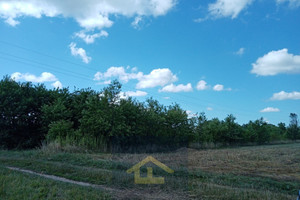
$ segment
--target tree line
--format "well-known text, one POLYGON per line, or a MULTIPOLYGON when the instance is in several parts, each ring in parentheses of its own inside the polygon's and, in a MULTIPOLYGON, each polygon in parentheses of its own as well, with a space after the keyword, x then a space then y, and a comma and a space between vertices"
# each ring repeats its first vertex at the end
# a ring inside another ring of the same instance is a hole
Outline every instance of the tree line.
POLYGON ((161 149, 184 147, 192 143, 205 144, 209 143, 226 145, 263 144, 280 140, 295 140, 300 139, 300 131, 297 114, 290 113, 290 123, 287 127, 283 122, 276 125, 266 123, 262 118, 242 125, 238 124, 234 115, 228 115, 223 121, 216 118, 208 119, 203 112, 191 118, 177 103, 166 107, 151 97, 144 102, 140 102, 132 98, 120 98, 121 84, 116 80, 100 91, 89 89, 75 89, 72 93, 68 88, 48 90, 43 84, 35 85, 29 82, 16 82, 6 75, 0 82, 0 148, 7 149, 18 149, 33 148, 45 143, 57 142, 61 145, 74 145, 91 149, 112 150, 133 150, 139 148, 144 149, 154 147, 161 149))

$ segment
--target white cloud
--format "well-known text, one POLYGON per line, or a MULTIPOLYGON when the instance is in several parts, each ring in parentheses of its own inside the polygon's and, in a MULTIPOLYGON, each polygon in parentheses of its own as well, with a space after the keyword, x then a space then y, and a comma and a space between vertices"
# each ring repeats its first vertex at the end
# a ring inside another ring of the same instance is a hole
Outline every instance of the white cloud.
POLYGON ((163 99, 169 100, 171 98, 169 97, 163 97, 163 99))
POLYGON ((236 52, 234 53, 237 55, 243 55, 245 52, 245 48, 241 48, 236 52))
POLYGON ((288 2, 290 7, 293 8, 299 7, 300 5, 300 0, 276 0, 277 4, 281 4, 287 2, 288 2))
POLYGON ((224 86, 220 84, 218 84, 214 86, 213 89, 213 90, 218 91, 223 91, 224 90, 224 86))
POLYGON ((97 72, 94 76, 94 79, 92 80, 99 81, 103 79, 103 74, 101 72, 97 72))
POLYGON ((268 112, 279 112, 281 111, 277 108, 269 107, 263 109, 259 112, 265 113, 268 112))
POLYGON ((278 93, 274 93, 272 97, 271 96, 271 100, 300 100, 300 92, 296 92, 296 91, 290 93, 284 92, 286 91, 282 91, 278 93))
POLYGON ((14 27, 19 24, 20 24, 20 22, 16 20, 14 20, 14 19, 10 17, 11 18, 7 18, 5 21, 6 23, 14 27))
POLYGON ((120 80, 126 83, 130 80, 133 79, 140 79, 143 75, 143 73, 142 72, 134 73, 127 73, 124 67, 113 67, 115 66, 111 67, 105 72, 104 73, 98 72, 94 75, 94 80, 98 81, 103 80, 110 78, 116 77, 120 80))
POLYGON ((143 91, 137 90, 138 91, 133 92, 135 91, 129 91, 125 92, 126 97, 127 96, 136 97, 145 96, 149 93, 143 91))
POLYGON ((87 30, 92 30, 96 28, 100 29, 104 28, 108 28, 112 26, 113 24, 113 23, 108 17, 108 16, 101 14, 96 14, 96 12, 93 16, 83 17, 81 17, 77 18, 77 21, 81 27, 85 28, 87 30))
POLYGON ((11 79, 15 80, 16 81, 21 80, 23 76, 20 72, 16 72, 11 75, 11 79))
POLYGON ((121 99, 126 99, 130 97, 138 97, 147 96, 148 94, 148 93, 143 91, 137 90, 138 91, 133 91, 121 92, 119 95, 121 99))
POLYGON ((136 86, 137 89, 152 88, 159 86, 164 86, 168 84, 172 83, 178 80, 177 76, 172 73, 170 69, 166 68, 162 68, 157 69, 154 69, 150 74, 141 76, 139 79, 139 81, 136 86))
POLYGON ((137 16, 131 24, 135 29, 138 29, 139 27, 139 25, 143 18, 141 16, 137 16))
POLYGON ((207 86, 207 82, 203 80, 200 80, 197 84, 196 88, 198 89, 196 90, 205 90, 209 88, 209 86, 207 86))
POLYGON ((54 88, 62 89, 63 87, 62 83, 59 81, 57 81, 51 84, 54 88))
POLYGON ((186 85, 181 84, 177 85, 177 86, 172 83, 172 84, 166 86, 159 90, 159 92, 170 92, 174 93, 183 92, 189 92, 193 91, 193 89, 191 83, 189 83, 186 85))
POLYGON ((108 33, 105 31, 102 30, 98 33, 92 34, 88 34, 84 31, 82 31, 75 33, 75 36, 79 38, 80 38, 85 41, 86 44, 90 44, 94 43, 96 38, 104 37, 108 37, 108 33))
POLYGON ((231 17, 233 19, 237 17, 241 11, 242 11, 252 4, 253 0, 217 0, 215 3, 209 4, 208 8, 210 16, 217 18, 227 17, 231 17))
POLYGON ((91 57, 87 56, 86 51, 82 48, 78 48, 76 47, 76 43, 73 43, 73 42, 69 45, 70 51, 71 49, 71 54, 74 56, 79 56, 82 60, 83 62, 87 64, 91 61, 91 57))
POLYGON ((258 58, 256 62, 257 63, 252 64, 253 68, 252 67, 251 73, 252 73, 263 76, 270 76, 280 74, 293 74, 300 73, 300 55, 296 55, 290 54, 288 53, 288 49, 283 49, 276 51, 272 51, 262 57, 258 58))
POLYGON ((225 88, 224 85, 220 84, 217 84, 213 87, 212 87, 209 85, 208 85, 206 81, 202 80, 200 80, 197 84, 196 88, 198 89, 196 90, 206 90, 213 89, 215 91, 232 91, 232 89, 230 88, 225 88))
POLYGON ((178 80, 177 76, 173 74, 171 70, 167 68, 160 68, 152 70, 149 74, 144 75, 144 73, 142 72, 137 72, 137 68, 136 67, 132 68, 130 73, 125 70, 130 70, 130 66, 125 69, 124 67, 113 67, 115 66, 108 68, 105 73, 99 72, 97 72, 94 76, 94 80, 97 81, 102 81, 113 78, 117 78, 121 81, 125 82, 126 83, 131 80, 138 80, 138 84, 137 82, 136 87, 138 89, 153 88, 158 86, 162 86, 162 87, 166 85, 174 82, 178 80))
POLYGON ((185 111, 188 116, 188 118, 196 117, 197 115, 198 114, 194 113, 190 110, 187 110, 185 111))
POLYGON ((44 72, 38 77, 32 74, 27 73, 23 74, 19 72, 16 72, 12 74, 11 77, 13 79, 16 81, 22 80, 35 83, 39 83, 50 82, 57 81, 57 78, 53 74, 48 72, 44 72))
POLYGON ((73 18, 82 28, 91 30, 96 28, 100 30, 106 27, 112 26, 113 22, 110 18, 110 16, 121 15, 131 17, 135 15, 142 16, 159 16, 164 15, 175 6, 177 0, 126 0, 126 2, 123 0, 65 0, 45 0, 41 1, 33 0, 2 0, 0 3, 0 18, 2 18, 9 24, 14 26, 20 23, 16 20, 25 17, 30 17, 41 18, 42 16, 53 17, 62 16, 68 18, 73 18))
POLYGON ((47 72, 43 72, 40 76, 36 76, 32 74, 28 73, 25 73, 23 74, 19 72, 16 72, 11 75, 11 78, 16 81, 24 81, 28 82, 37 83, 54 82, 51 85, 55 88, 59 88, 59 89, 63 88, 62 84, 56 77, 56 76, 51 73, 47 72))

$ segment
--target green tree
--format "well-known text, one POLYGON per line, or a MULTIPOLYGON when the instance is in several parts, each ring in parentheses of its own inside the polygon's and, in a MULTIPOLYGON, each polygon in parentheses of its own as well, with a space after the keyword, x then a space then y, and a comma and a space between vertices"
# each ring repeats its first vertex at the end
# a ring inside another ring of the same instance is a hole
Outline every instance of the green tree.
POLYGON ((270 141, 270 133, 269 133, 267 128, 267 124, 262 118, 259 119, 254 121, 255 122, 250 121, 247 125, 244 126, 245 130, 245 132, 243 136, 244 142, 254 142, 259 144, 263 144, 270 141))
POLYGON ((67 142, 67 137, 71 137, 75 135, 74 134, 73 123, 69 121, 65 120, 58 120, 60 121, 51 122, 51 124, 49 126, 49 130, 47 136, 47 140, 51 142, 53 141, 58 142, 62 145, 66 144, 67 142))
POLYGON ((223 123, 222 134, 222 139, 223 143, 233 144, 238 143, 240 143, 242 138, 241 135, 241 129, 238 123, 235 122, 236 118, 232 115, 228 115, 225 119, 223 123))
POLYGON ((168 129, 167 128, 168 134, 167 136, 169 140, 170 140, 174 139, 176 144, 183 146, 186 146, 192 135, 192 131, 188 120, 188 116, 186 112, 187 111, 182 110, 178 104, 174 104, 174 105, 169 106, 168 110, 167 110, 165 118, 165 122, 164 122, 168 129))
POLYGON ((282 137, 283 136, 285 135, 287 130, 286 125, 287 124, 280 122, 282 123, 278 123, 279 133, 282 137))
POLYGON ((222 136, 222 125, 221 121, 217 118, 213 118, 212 120, 207 121, 203 129, 203 135, 202 135, 204 142, 210 143, 212 142, 216 144, 218 143, 222 143, 223 142, 222 139, 221 134, 222 136))
MULTIPOLYGON (((96 142, 97 146, 99 144, 108 143, 108 138, 110 133, 111 127, 110 120, 108 116, 107 117, 108 114, 104 108, 103 103, 98 95, 96 95, 89 98, 86 103, 87 104, 87 108, 82 112, 83 116, 80 121, 80 130, 83 135, 83 137, 88 138, 93 138, 96 142)), ((87 145, 88 147, 88 144, 84 144, 87 145)))
POLYGON ((196 138, 196 142, 202 142, 200 143, 207 142, 205 136, 204 132, 204 128, 207 122, 207 118, 204 112, 201 112, 197 118, 196 125, 196 131, 195 129, 197 140, 196 138))
POLYGON ((290 123, 288 128, 287 129, 287 137, 290 139, 295 140, 300 138, 299 127, 298 117, 297 114, 293 113, 290 113, 290 123))
POLYGON ((44 86, 45 85, 41 85, 33 86, 30 82, 24 83, 18 83, 11 79, 10 77, 6 76, 0 82, 0 146, 10 149, 13 148, 31 148, 40 145, 46 134, 42 129, 41 117, 42 117, 41 107, 50 100, 50 95, 44 86))

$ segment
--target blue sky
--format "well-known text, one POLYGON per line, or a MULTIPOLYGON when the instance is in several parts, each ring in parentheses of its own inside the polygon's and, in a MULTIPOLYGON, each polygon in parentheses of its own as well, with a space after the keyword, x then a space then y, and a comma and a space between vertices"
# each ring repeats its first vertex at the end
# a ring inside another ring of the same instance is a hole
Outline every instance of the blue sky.
POLYGON ((0 76, 11 75, 16 81, 31 81, 35 83, 43 83, 49 88, 59 87, 80 88, 90 87, 99 91, 111 80, 118 78, 123 85, 123 96, 132 96, 142 101, 152 96, 167 106, 176 101, 191 114, 204 111, 209 118, 216 117, 223 119, 229 114, 233 114, 239 123, 243 123, 263 117, 267 121, 274 124, 289 121, 289 113, 294 112, 299 114, 300 100, 300 0, 272 0, 268 1, 254 0, 127 0, 67 0, 63 1, 51 0, 40 1, 30 0, 20 0, 12 1, 0 0, 0 76))

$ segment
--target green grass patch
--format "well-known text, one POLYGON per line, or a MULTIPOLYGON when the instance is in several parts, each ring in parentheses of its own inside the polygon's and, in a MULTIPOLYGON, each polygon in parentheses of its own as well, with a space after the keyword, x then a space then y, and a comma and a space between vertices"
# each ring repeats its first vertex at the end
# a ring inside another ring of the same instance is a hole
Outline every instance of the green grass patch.
MULTIPOLYGON (((6 169, 5 166, 17 167, 34 171, 34 172, 54 175, 70 179, 104 186, 122 191, 117 195, 127 192, 130 198, 131 193, 138 194, 136 199, 142 199, 144 193, 151 197, 158 190, 162 196, 166 196, 172 199, 176 199, 176 195, 181 198, 202 199, 270 199, 274 200, 291 199, 296 199, 298 190, 300 189, 300 182, 297 176, 291 176, 299 169, 290 169, 290 163, 294 164, 299 163, 298 154, 300 148, 299 144, 295 145, 288 145, 249 147, 225 150, 201 151, 194 152, 194 150, 192 155, 198 155, 205 156, 210 163, 211 168, 206 168, 206 171, 200 168, 201 164, 206 162, 200 160, 196 157, 191 159, 194 167, 199 163, 200 167, 192 170, 183 167, 176 168, 174 174, 170 174, 158 169, 154 169, 155 176, 164 176, 167 184, 163 185, 135 185, 133 181, 133 174, 127 174, 126 170, 132 166, 132 164, 146 155, 125 154, 116 156, 123 159, 114 159, 110 154, 92 153, 45 152, 40 150, 22 151, 0 151, 0 199, 68 199, 67 195, 60 198, 62 188, 66 189, 67 194, 71 194, 82 191, 82 195, 86 195, 87 188, 78 187, 78 191, 74 191, 68 188, 69 184, 64 184, 60 187, 56 181, 53 187, 48 182, 53 184, 53 181, 38 177, 23 174, 6 169), (280 166, 284 173, 279 177, 274 174, 274 170, 265 171, 265 174, 255 174, 252 167, 267 161, 272 164, 279 159, 281 159, 280 166), (22 188, 27 192, 23 195, 28 195, 35 192, 37 196, 20 196, 18 190, 14 193, 9 188, 9 184, 13 184, 15 178, 17 182, 15 187, 22 188), (218 166, 224 164, 224 160, 235 167, 224 170, 218 166), (290 178, 284 179, 286 169, 290 178), (251 166, 249 173, 247 173, 250 161, 251 166), (212 170, 215 165, 217 170, 212 170), (42 182, 40 188, 38 182, 42 182), (239 166, 244 170, 240 171, 239 166)), ((91 188, 90 197, 78 199, 93 199, 94 189, 91 188)), ((177 153, 173 154, 161 154, 166 157, 177 156, 177 153)), ((105 193, 97 197, 96 199, 106 198, 105 193)), ((142 168, 141 171, 144 175, 147 168, 142 168)))
POLYGON ((103 191, 96 189, 69 184, 51 180, 36 176, 32 175, 24 174, 20 172, 13 171, 2 167, 0 167, 0 199, 11 200, 18 200, 23 199, 38 200, 43 199, 56 200, 75 200, 88 199, 92 200, 107 199, 111 199, 110 195, 103 191))

